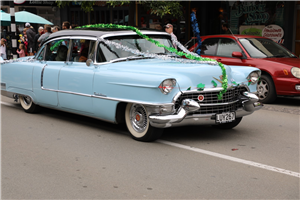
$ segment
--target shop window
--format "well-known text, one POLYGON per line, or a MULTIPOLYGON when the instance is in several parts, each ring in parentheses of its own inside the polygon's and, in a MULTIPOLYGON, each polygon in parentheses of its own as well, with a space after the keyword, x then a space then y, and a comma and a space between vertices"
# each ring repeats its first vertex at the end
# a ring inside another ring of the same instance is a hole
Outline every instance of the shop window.
POLYGON ((232 57, 232 52, 242 52, 240 48, 237 43, 233 40, 228 38, 224 38, 220 39, 217 52, 217 56, 230 57, 232 57))
POLYGON ((215 55, 216 53, 217 46, 218 44, 218 40, 220 39, 214 38, 210 39, 207 39, 202 42, 201 49, 201 54, 206 55, 215 55))

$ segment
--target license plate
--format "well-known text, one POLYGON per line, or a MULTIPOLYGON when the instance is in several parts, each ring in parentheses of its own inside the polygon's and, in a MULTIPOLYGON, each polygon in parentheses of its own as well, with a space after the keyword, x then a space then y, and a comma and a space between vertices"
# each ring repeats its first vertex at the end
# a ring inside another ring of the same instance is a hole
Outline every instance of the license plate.
POLYGON ((227 113, 217 114, 216 115, 216 123, 227 123, 231 122, 235 120, 235 112, 225 112, 227 113))

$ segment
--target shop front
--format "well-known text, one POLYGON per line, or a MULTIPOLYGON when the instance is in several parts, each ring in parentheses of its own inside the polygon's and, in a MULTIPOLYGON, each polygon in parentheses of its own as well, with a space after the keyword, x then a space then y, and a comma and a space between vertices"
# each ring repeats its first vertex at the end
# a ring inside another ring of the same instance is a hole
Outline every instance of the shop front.
POLYGON ((230 29, 233 34, 254 35, 261 36, 269 38, 293 51, 294 49, 294 34, 295 30, 294 26, 295 20, 294 15, 295 11, 296 0, 222 0, 220 9, 221 11, 221 23, 227 23, 230 29))

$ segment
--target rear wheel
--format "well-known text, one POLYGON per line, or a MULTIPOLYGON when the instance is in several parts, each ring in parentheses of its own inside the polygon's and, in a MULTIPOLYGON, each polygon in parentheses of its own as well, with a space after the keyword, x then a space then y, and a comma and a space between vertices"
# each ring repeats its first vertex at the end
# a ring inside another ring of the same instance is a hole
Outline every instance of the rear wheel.
POLYGON ((220 129, 231 129, 235 127, 241 122, 242 118, 242 117, 240 118, 236 118, 235 121, 234 121, 227 123, 216 125, 213 126, 220 129))
POLYGON ((139 141, 148 142, 153 141, 157 139, 162 135, 164 129, 160 129, 153 127, 150 125, 147 111, 143 105, 137 104, 133 104, 129 103, 126 107, 125 112, 125 119, 126 125, 130 133, 132 138, 139 141))
POLYGON ((31 98, 32 97, 26 96, 19 96, 20 102, 22 107, 25 112, 30 113, 35 113, 39 111, 40 109, 40 107, 38 105, 34 104, 31 98))
POLYGON ((273 81, 271 77, 267 75, 262 75, 258 83, 257 87, 258 95, 257 95, 262 103, 271 103, 275 101, 277 96, 276 94, 275 87, 273 81))

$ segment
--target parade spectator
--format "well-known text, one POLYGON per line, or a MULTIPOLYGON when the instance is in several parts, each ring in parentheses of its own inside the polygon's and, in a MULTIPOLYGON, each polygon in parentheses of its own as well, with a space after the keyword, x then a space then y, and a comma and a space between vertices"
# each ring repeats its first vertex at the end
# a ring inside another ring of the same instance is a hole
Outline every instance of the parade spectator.
POLYGON ((0 49, 0 55, 5 61, 7 59, 6 48, 6 39, 2 38, 1 40, 0 49))
POLYGON ((173 25, 172 24, 169 24, 165 25, 165 31, 170 34, 173 42, 174 49, 175 47, 177 50, 177 45, 176 44, 173 40, 176 40, 177 42, 177 38, 173 32, 173 25))
POLYGON ((27 39, 27 35, 26 31, 27 33, 27 28, 24 28, 22 32, 23 34, 22 36, 20 33, 20 41, 18 41, 22 44, 24 44, 25 48, 25 55, 27 56, 28 55, 27 50, 28 43, 27 39))
POLYGON ((19 46, 19 50, 17 50, 17 52, 19 55, 19 57, 25 57, 25 45, 24 44, 20 44, 19 46))
POLYGON ((68 21, 64 21, 62 25, 62 29, 64 30, 65 29, 70 29, 70 23, 68 21))
POLYGON ((231 34, 229 27, 228 29, 228 24, 227 23, 223 23, 222 25, 222 29, 224 32, 224 34, 231 34))
POLYGON ((33 27, 29 25, 31 24, 27 22, 25 25, 26 29, 27 28, 26 32, 28 45, 27 46, 27 51, 29 55, 30 56, 34 55, 34 51, 35 45, 34 38, 36 34, 36 33, 33 28, 33 27))
POLYGON ((54 26, 52 29, 52 33, 56 32, 60 30, 58 26, 54 26))
POLYGON ((38 42, 40 42, 40 44, 43 42, 48 38, 51 33, 51 26, 49 25, 45 25, 44 28, 44 34, 43 34, 39 37, 38 42))
POLYGON ((35 41, 35 45, 33 46, 35 46, 34 53, 36 53, 37 52, 39 48, 40 42, 38 42, 39 37, 44 33, 44 29, 41 25, 38 30, 38 32, 35 36, 34 41, 35 41))

